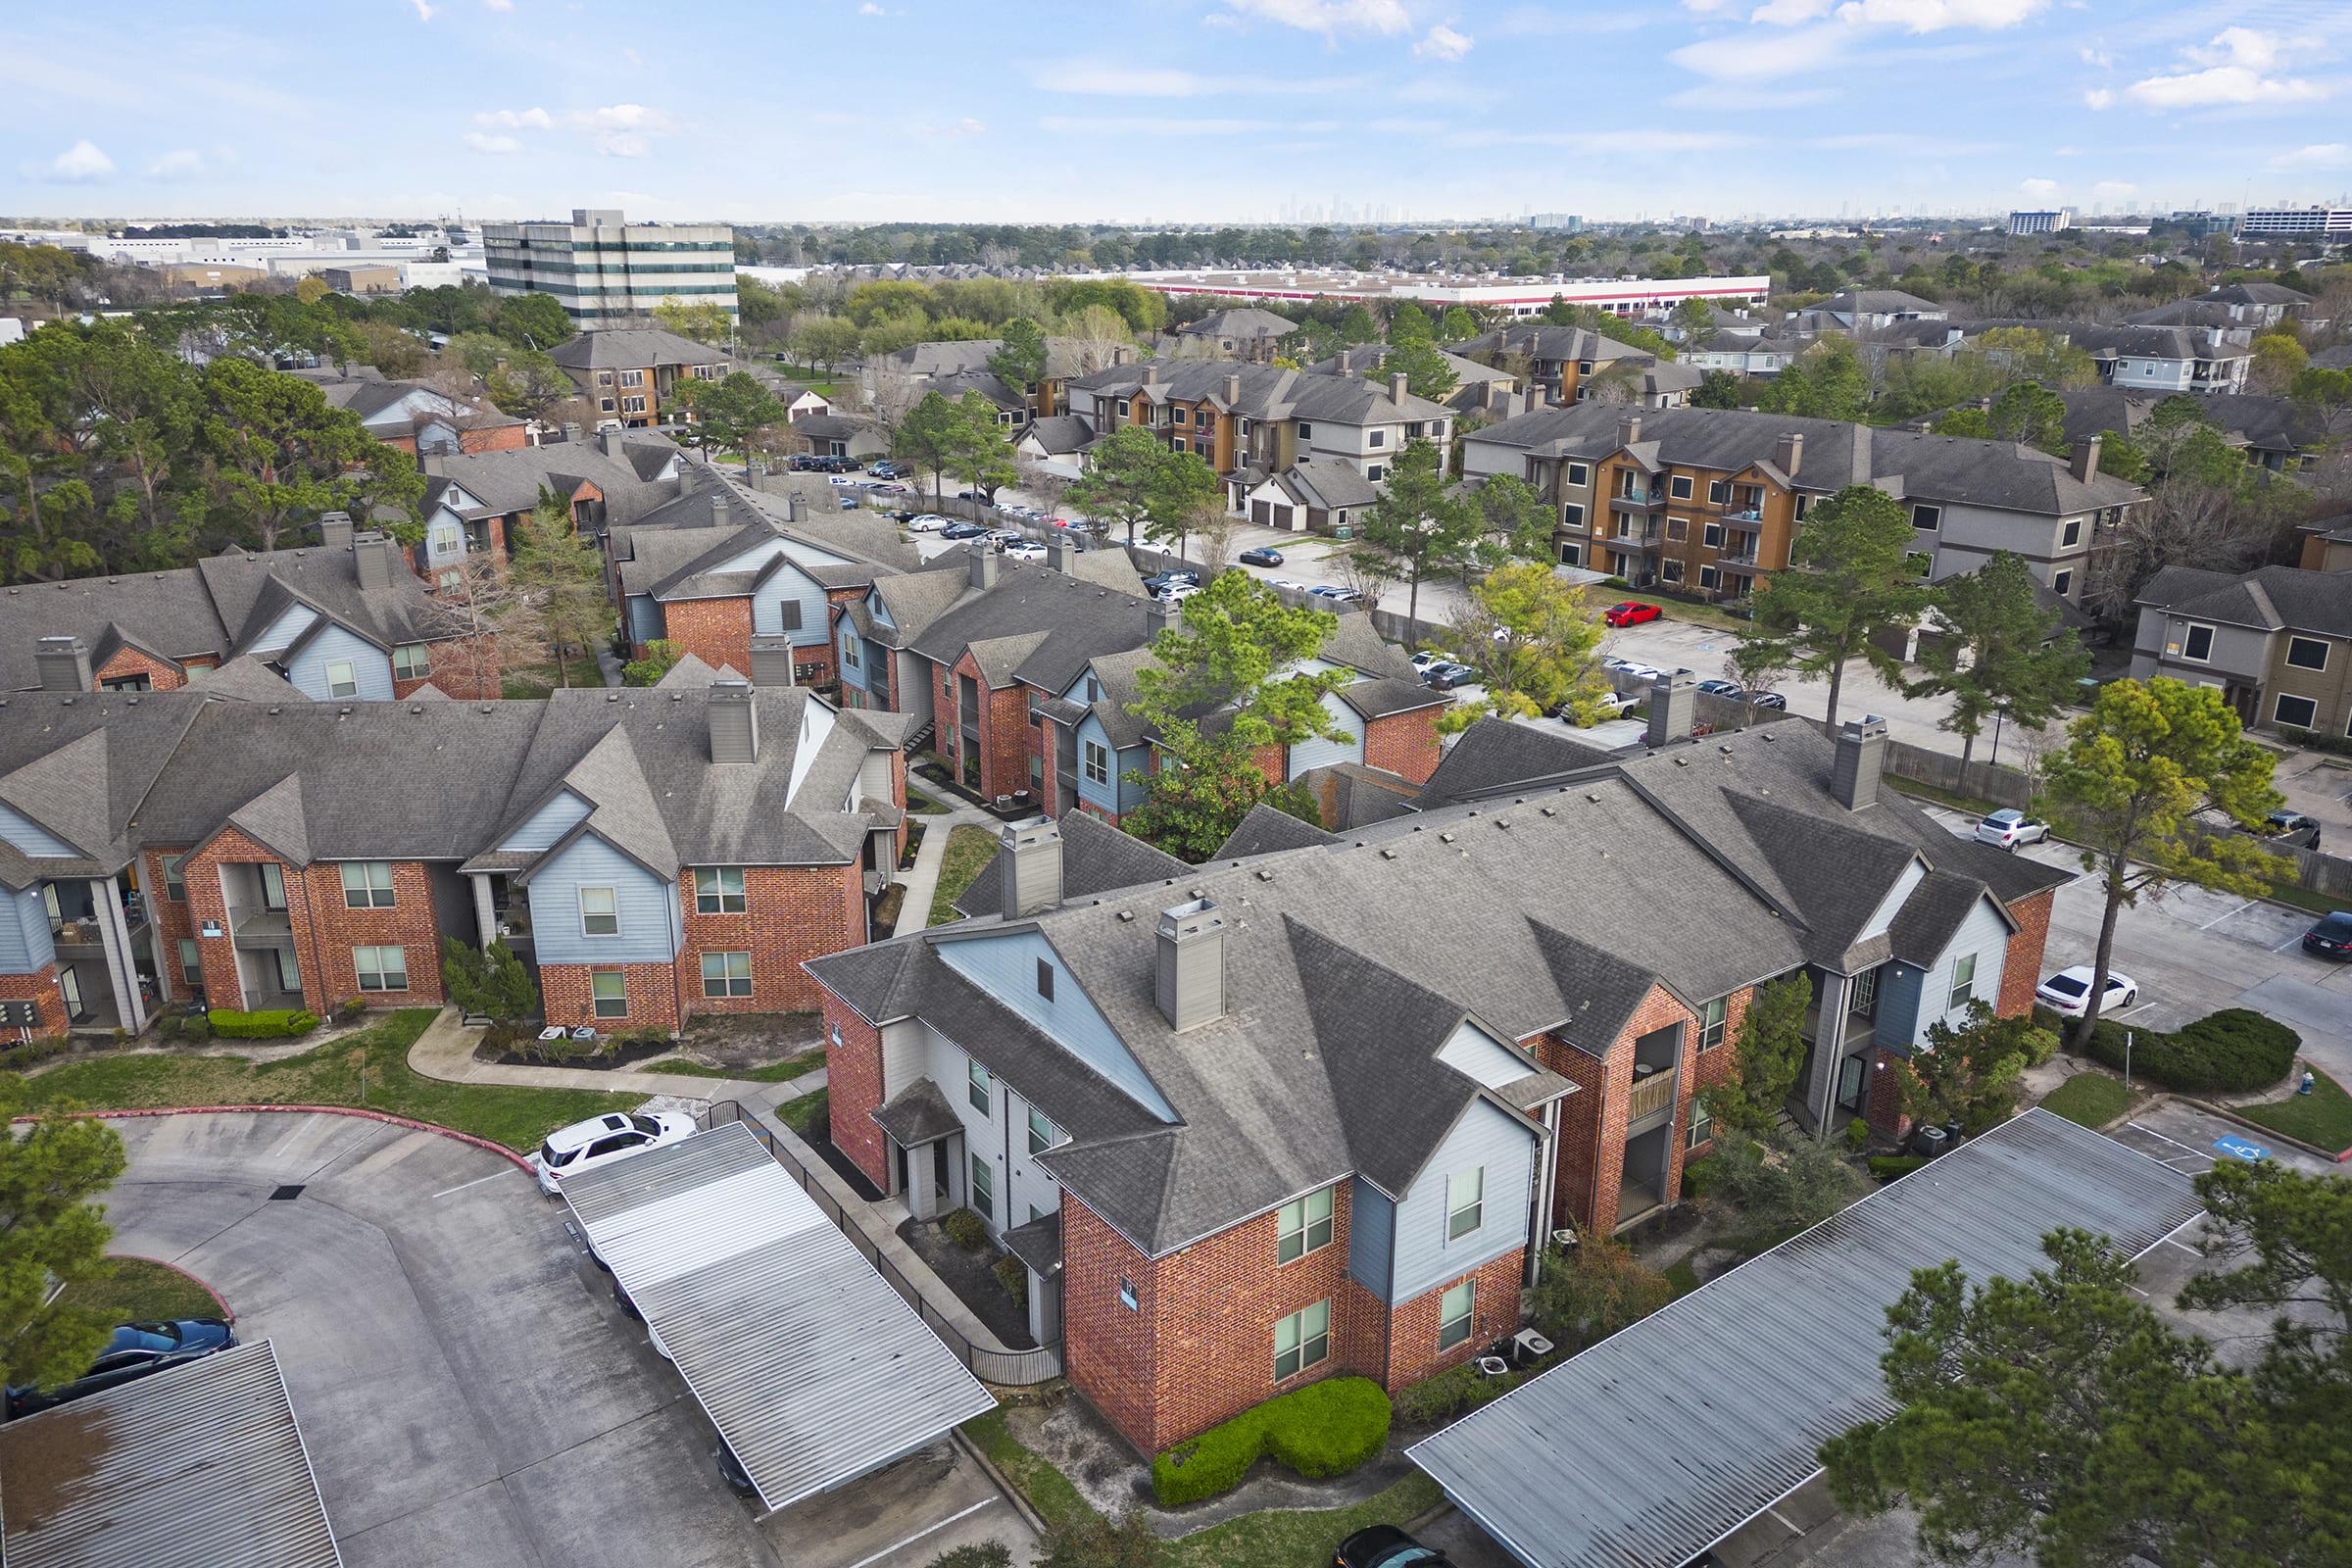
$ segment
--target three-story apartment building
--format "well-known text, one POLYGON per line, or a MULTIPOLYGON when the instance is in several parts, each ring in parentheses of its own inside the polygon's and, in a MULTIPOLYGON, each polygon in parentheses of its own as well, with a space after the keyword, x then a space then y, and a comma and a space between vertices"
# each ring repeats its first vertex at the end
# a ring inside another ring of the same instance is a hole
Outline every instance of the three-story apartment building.
POLYGON ((692 422, 692 410, 677 400, 678 387, 685 382, 713 382, 724 377, 728 363, 726 354, 661 328, 616 326, 582 333, 550 351, 550 357, 568 373, 596 412, 599 426, 647 427, 672 418, 692 422))
POLYGON ((2164 676, 2220 689, 2247 726, 2306 730, 2329 738, 2352 738, 2352 574, 2272 564, 2241 575, 2174 564, 2159 571, 2138 596, 2132 674, 2136 679, 2164 676))

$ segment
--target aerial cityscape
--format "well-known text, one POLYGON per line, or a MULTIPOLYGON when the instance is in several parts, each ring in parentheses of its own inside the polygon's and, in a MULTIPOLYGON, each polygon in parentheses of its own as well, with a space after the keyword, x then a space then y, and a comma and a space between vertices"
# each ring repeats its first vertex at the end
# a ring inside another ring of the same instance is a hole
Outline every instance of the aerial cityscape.
POLYGON ((21 113, 0 172, 0 1561, 34 1568, 2243 1568, 2352 1564, 2352 0, 1209 0, 1196 7, 733 0, 652 17, 600 0, 240 0, 200 13, 129 0, 0 21, 0 80, 21 113))

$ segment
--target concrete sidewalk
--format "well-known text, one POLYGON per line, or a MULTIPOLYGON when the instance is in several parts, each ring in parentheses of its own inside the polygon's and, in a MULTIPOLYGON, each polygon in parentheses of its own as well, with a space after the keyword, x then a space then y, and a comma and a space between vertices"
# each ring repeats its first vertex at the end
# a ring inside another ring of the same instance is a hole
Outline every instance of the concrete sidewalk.
POLYGON ((710 1101, 731 1099, 765 1108, 823 1089, 827 1073, 821 1067, 794 1079, 776 1083, 620 1069, 609 1070, 541 1065, 510 1065, 477 1061, 472 1053, 484 1030, 464 1025, 454 1007, 444 1007, 411 1049, 407 1062, 420 1075, 451 1083, 595 1090, 710 1101))
MULTIPOLYGON (((906 891, 901 908, 899 932, 920 930, 926 926, 953 828, 961 825, 980 826, 994 833, 1003 827, 1003 822, 975 806, 960 805, 942 815, 916 815, 926 830, 914 863, 901 880, 906 891)), ((943 792, 933 785, 927 792, 938 798, 943 792)))

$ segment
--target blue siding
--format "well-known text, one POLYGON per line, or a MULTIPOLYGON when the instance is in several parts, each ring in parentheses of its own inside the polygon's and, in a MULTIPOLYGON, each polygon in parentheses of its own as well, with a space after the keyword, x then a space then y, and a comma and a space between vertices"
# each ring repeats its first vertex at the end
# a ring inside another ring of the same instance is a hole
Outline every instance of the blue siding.
POLYGON ((661 606, 649 595, 628 595, 625 602, 630 640, 646 644, 665 636, 665 624, 661 606))
MULTIPOLYGON (((761 636, 789 636, 795 647, 821 646, 827 642, 827 605, 822 586, 799 567, 782 540, 747 552, 723 564, 721 570, 754 570, 780 555, 786 563, 753 594, 753 633, 761 636), (783 607, 789 603, 799 606, 799 624, 787 630, 783 607)), ((803 551, 822 558, 823 552, 803 551)))
POLYGON ((1359 1177, 1352 1180, 1349 1215, 1349 1274, 1384 1303, 1392 1303, 1390 1275, 1393 1262, 1396 1204, 1376 1188, 1359 1177))
POLYGON ((388 701, 395 695, 389 654, 339 626, 329 624, 307 644, 287 666, 287 679, 298 689, 318 702, 330 700, 326 665, 331 662, 350 661, 357 686, 356 700, 388 701))
POLYGON ((528 884, 536 957, 539 963, 665 962, 674 960, 680 947, 679 908, 674 884, 659 878, 604 841, 591 835, 580 838, 536 873, 528 884), (613 887, 619 917, 619 935, 592 937, 582 935, 577 893, 582 886, 613 887))
POLYGON ((78 858, 79 853, 73 846, 58 838, 10 807, 0 804, 0 838, 27 856, 78 858))
POLYGON ((1967 1015, 1966 1004, 1955 1009, 1948 1005, 1958 958, 1974 954, 1976 961, 1972 981, 1973 998, 1990 1004, 1997 1001, 2009 928, 1988 898, 1981 898, 1932 970, 1921 979, 1919 1004, 1912 1033, 1899 1039, 1905 1043, 1920 1044, 1930 1027, 1939 1021, 1957 1026, 1967 1015))
POLYGON ((1484 1100, 1474 1102, 1435 1152, 1396 1208, 1394 1300, 1402 1301, 1469 1272, 1526 1243, 1535 1135, 1494 1105, 1484 1100), (1448 1177, 1484 1166, 1482 1223, 1478 1229, 1450 1242, 1446 1237, 1448 1177))
POLYGON ((317 612, 302 605, 292 605, 287 608, 247 651, 262 656, 281 652, 317 618, 317 612))
POLYGON ((1921 1033, 1920 1015, 1925 971, 1900 961, 1890 961, 1881 968, 1874 1021, 1876 1038, 1891 1044, 1908 1043, 1921 1033))
POLYGON ((550 848, 589 812, 587 804, 567 789, 555 795, 499 846, 502 851, 518 852, 539 852, 550 848))
POLYGON ((1128 780, 1127 775, 1142 768, 1146 750, 1141 747, 1111 753, 1110 777, 1106 784, 1098 784, 1087 776, 1085 768, 1086 746, 1090 742, 1107 746, 1106 736, 1099 718, 1091 714, 1078 726, 1076 754, 1077 787, 1081 799, 1102 810, 1123 814, 1141 807, 1146 791, 1141 783, 1128 780))
POLYGON ((0 889, 0 973, 15 975, 34 973, 54 961, 55 954, 46 913, 37 885, 13 894, 0 889))
POLYGON ((1334 737, 1317 737, 1291 748, 1289 773, 1293 779, 1310 768, 1348 761, 1361 762, 1363 756, 1363 720, 1336 695, 1327 693, 1320 704, 1334 722, 1337 732, 1334 737))
POLYGON ((1173 1123, 1177 1117, 1101 1012, 1097 1009, 1042 934, 1029 930, 1005 936, 941 943, 935 950, 941 959, 1052 1039, 1156 1116, 1173 1123), (1037 964, 1042 958, 1056 969, 1055 998, 1049 1002, 1037 994, 1037 964))

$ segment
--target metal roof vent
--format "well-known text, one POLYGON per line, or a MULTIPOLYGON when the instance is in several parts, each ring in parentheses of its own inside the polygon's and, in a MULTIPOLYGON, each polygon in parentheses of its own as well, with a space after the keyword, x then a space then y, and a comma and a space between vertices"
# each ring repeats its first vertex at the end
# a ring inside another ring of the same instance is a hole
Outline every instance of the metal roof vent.
POLYGON ((1447 832, 1441 832, 1440 836, 1441 842, 1448 844, 1454 843, 1456 839, 1456 835, 1449 831, 1447 832))
POLYGON ((1379 852, 1383 858, 1393 860, 1398 858, 1398 853, 1395 848, 1385 847, 1379 852))
POLYGON ((1129 923, 1135 920, 1136 916, 1135 911, 1131 909, 1122 909, 1117 912, 1116 917, 1121 923, 1129 923))
POLYGON ((1555 808, 1550 806, 1544 806, 1540 808, 1540 814, 1545 817, 1552 817, 1556 816, 1557 812, 1555 808))

